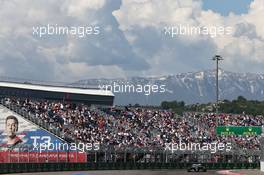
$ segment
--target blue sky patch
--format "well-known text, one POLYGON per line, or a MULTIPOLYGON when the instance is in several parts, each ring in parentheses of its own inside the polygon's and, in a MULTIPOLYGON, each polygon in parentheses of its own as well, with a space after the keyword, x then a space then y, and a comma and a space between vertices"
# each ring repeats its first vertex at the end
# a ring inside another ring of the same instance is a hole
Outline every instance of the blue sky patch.
POLYGON ((250 3, 254 0, 203 0, 203 9, 207 10, 209 9, 213 10, 213 11, 221 14, 222 15, 226 16, 231 12, 232 12, 238 15, 245 13, 247 13, 250 3))

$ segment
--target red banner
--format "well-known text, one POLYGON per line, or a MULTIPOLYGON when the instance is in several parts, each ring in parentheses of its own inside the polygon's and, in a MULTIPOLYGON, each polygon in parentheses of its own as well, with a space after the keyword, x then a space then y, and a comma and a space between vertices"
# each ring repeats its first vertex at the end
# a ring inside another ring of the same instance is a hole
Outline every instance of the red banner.
POLYGON ((87 162, 87 160, 86 153, 74 152, 47 152, 43 153, 33 152, 26 152, 8 151, 0 151, 0 163, 36 163, 41 162, 39 163, 47 162, 45 163, 54 162, 87 162))

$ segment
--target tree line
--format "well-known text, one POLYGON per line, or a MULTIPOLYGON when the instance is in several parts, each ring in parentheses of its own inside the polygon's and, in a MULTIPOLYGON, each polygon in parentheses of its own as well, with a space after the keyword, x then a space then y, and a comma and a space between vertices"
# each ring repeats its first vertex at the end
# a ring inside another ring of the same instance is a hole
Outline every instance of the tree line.
MULTIPOLYGON (((259 115, 264 115, 264 101, 252 100, 247 100, 245 97, 241 96, 237 97, 239 98, 230 101, 228 100, 224 100, 219 102, 219 112, 226 113, 241 114, 246 113, 244 114, 259 115)), ((161 108, 165 109, 169 109, 175 111, 176 113, 181 115, 184 112, 188 111, 207 112, 215 112, 216 107, 215 103, 200 104, 198 103, 196 104, 186 105, 184 101, 178 101, 174 100, 176 101, 163 101, 161 104, 161 108)))

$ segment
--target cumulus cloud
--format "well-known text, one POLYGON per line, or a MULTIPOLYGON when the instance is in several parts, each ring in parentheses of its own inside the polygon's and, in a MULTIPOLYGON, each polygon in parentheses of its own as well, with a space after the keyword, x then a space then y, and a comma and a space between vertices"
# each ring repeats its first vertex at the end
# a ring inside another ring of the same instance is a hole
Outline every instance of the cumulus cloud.
POLYGON ((120 28, 124 31, 128 30, 132 30, 136 27, 150 27, 148 26, 156 27, 160 27, 160 25, 171 23, 170 24, 184 23, 187 21, 190 23, 194 14, 197 13, 197 8, 200 8, 201 3, 200 5, 199 1, 187 0, 183 1, 179 0, 162 0, 164 1, 156 0, 138 0, 134 1, 126 0, 122 0, 122 4, 121 8, 113 13, 119 22, 120 28))
POLYGON ((61 72, 67 74, 71 74, 72 78, 76 80, 85 79, 92 79, 95 77, 101 77, 108 78, 119 77, 124 78, 125 76, 124 71, 119 67, 114 65, 104 66, 100 65, 94 66, 90 66, 85 63, 74 63, 70 62, 70 63, 64 65, 64 67, 58 67, 58 69, 61 69, 61 72))
POLYGON ((144 55, 146 60, 151 64, 151 69, 146 73, 156 74, 160 72, 167 73, 172 73, 178 71, 190 71, 193 69, 198 69, 209 68, 209 58, 216 54, 222 54, 226 60, 223 66, 227 69, 235 71, 241 71, 258 72, 262 71, 264 60, 263 48, 264 46, 263 36, 264 28, 264 22, 261 18, 264 14, 264 5, 262 0, 256 0, 251 3, 250 8, 247 14, 237 15, 231 13, 227 16, 223 16, 210 10, 202 10, 202 1, 196 0, 188 0, 181 4, 182 1, 168 0, 161 1, 155 0, 147 0, 137 1, 123 0, 121 8, 113 13, 120 25, 120 29, 124 32, 127 38, 140 55, 144 55), (226 35, 212 38, 207 36, 181 36, 173 38, 166 38, 161 31, 165 26, 175 26, 180 24, 194 26, 220 26, 232 28, 232 35, 226 35), (236 65, 239 60, 239 66, 236 65), (253 68, 248 70, 251 66, 253 68))
POLYGON ((226 59, 222 64, 224 69, 242 72, 262 72, 264 61, 264 23, 262 17, 264 13, 264 0, 255 0, 250 4, 248 13, 239 15, 231 14, 224 16, 211 10, 203 10, 202 6, 203 0, 106 0, 81 0, 77 1, 71 0, 1 0, 0 5, 0 19, 1 23, 0 34, 0 75, 46 80, 52 80, 73 81, 78 79, 108 77, 120 77, 137 75, 144 76, 179 73, 213 68, 213 63, 208 60, 215 54, 220 54, 226 59), (100 35, 92 35, 85 38, 80 38, 66 35, 60 36, 47 36, 40 38, 32 35, 32 26, 48 25, 47 24, 67 26, 80 26, 91 25, 100 27, 100 35), (214 37, 203 35, 167 37, 164 33, 164 26, 175 26, 180 24, 194 26, 223 26, 232 28, 232 34, 214 37))
POLYGON ((111 12, 116 8, 113 4, 120 4, 115 0, 110 1, 100 0, 96 1, 86 0, 77 1, 68 0, 64 1, 60 0, 42 0, 38 1, 30 0, 11 0, 9 1, 0 1, 0 19, 1 23, 0 36, 0 45, 1 75, 44 80, 58 80, 73 81, 82 77, 100 77, 111 76, 116 77, 122 75, 127 75, 127 71, 138 71, 147 69, 149 66, 145 60, 138 55, 136 55, 128 42, 118 27, 119 26, 111 12), (47 26, 47 24, 61 26, 85 26, 98 27, 100 31, 100 35, 90 35, 86 38, 82 38, 65 35, 61 35, 45 36, 41 38, 33 35, 33 27, 42 26, 47 26), (85 68, 88 70, 79 71, 85 68))
POLYGON ((77 0, 79 1, 73 0, 68 0, 63 3, 63 7, 67 10, 68 13, 67 14, 69 15, 78 17, 85 14, 88 10, 97 10, 103 7, 105 3, 105 0, 95 0, 97 1, 91 0, 77 0))

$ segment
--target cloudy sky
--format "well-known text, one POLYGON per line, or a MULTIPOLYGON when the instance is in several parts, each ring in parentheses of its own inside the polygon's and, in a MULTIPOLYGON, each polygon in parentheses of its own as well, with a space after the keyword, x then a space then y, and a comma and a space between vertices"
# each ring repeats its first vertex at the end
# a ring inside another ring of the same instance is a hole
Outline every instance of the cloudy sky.
POLYGON ((38 80, 68 82, 82 79, 95 78, 107 78, 137 76, 156 76, 209 69, 214 68, 214 63, 209 59, 216 54, 221 54, 225 60, 221 65, 222 69, 238 72, 247 72, 264 73, 264 0, 240 0, 236 1, 222 0, 119 0, 0 0, 0 76, 4 76, 38 80), (208 35, 180 36, 172 38, 165 35, 163 29, 169 26, 175 26, 180 24, 198 26, 215 26, 232 27, 232 34, 212 38, 208 35), (33 27, 49 25, 47 24, 65 26, 100 26, 100 35, 91 35, 85 38, 80 38, 67 35, 50 35, 41 38, 33 34, 33 27))

